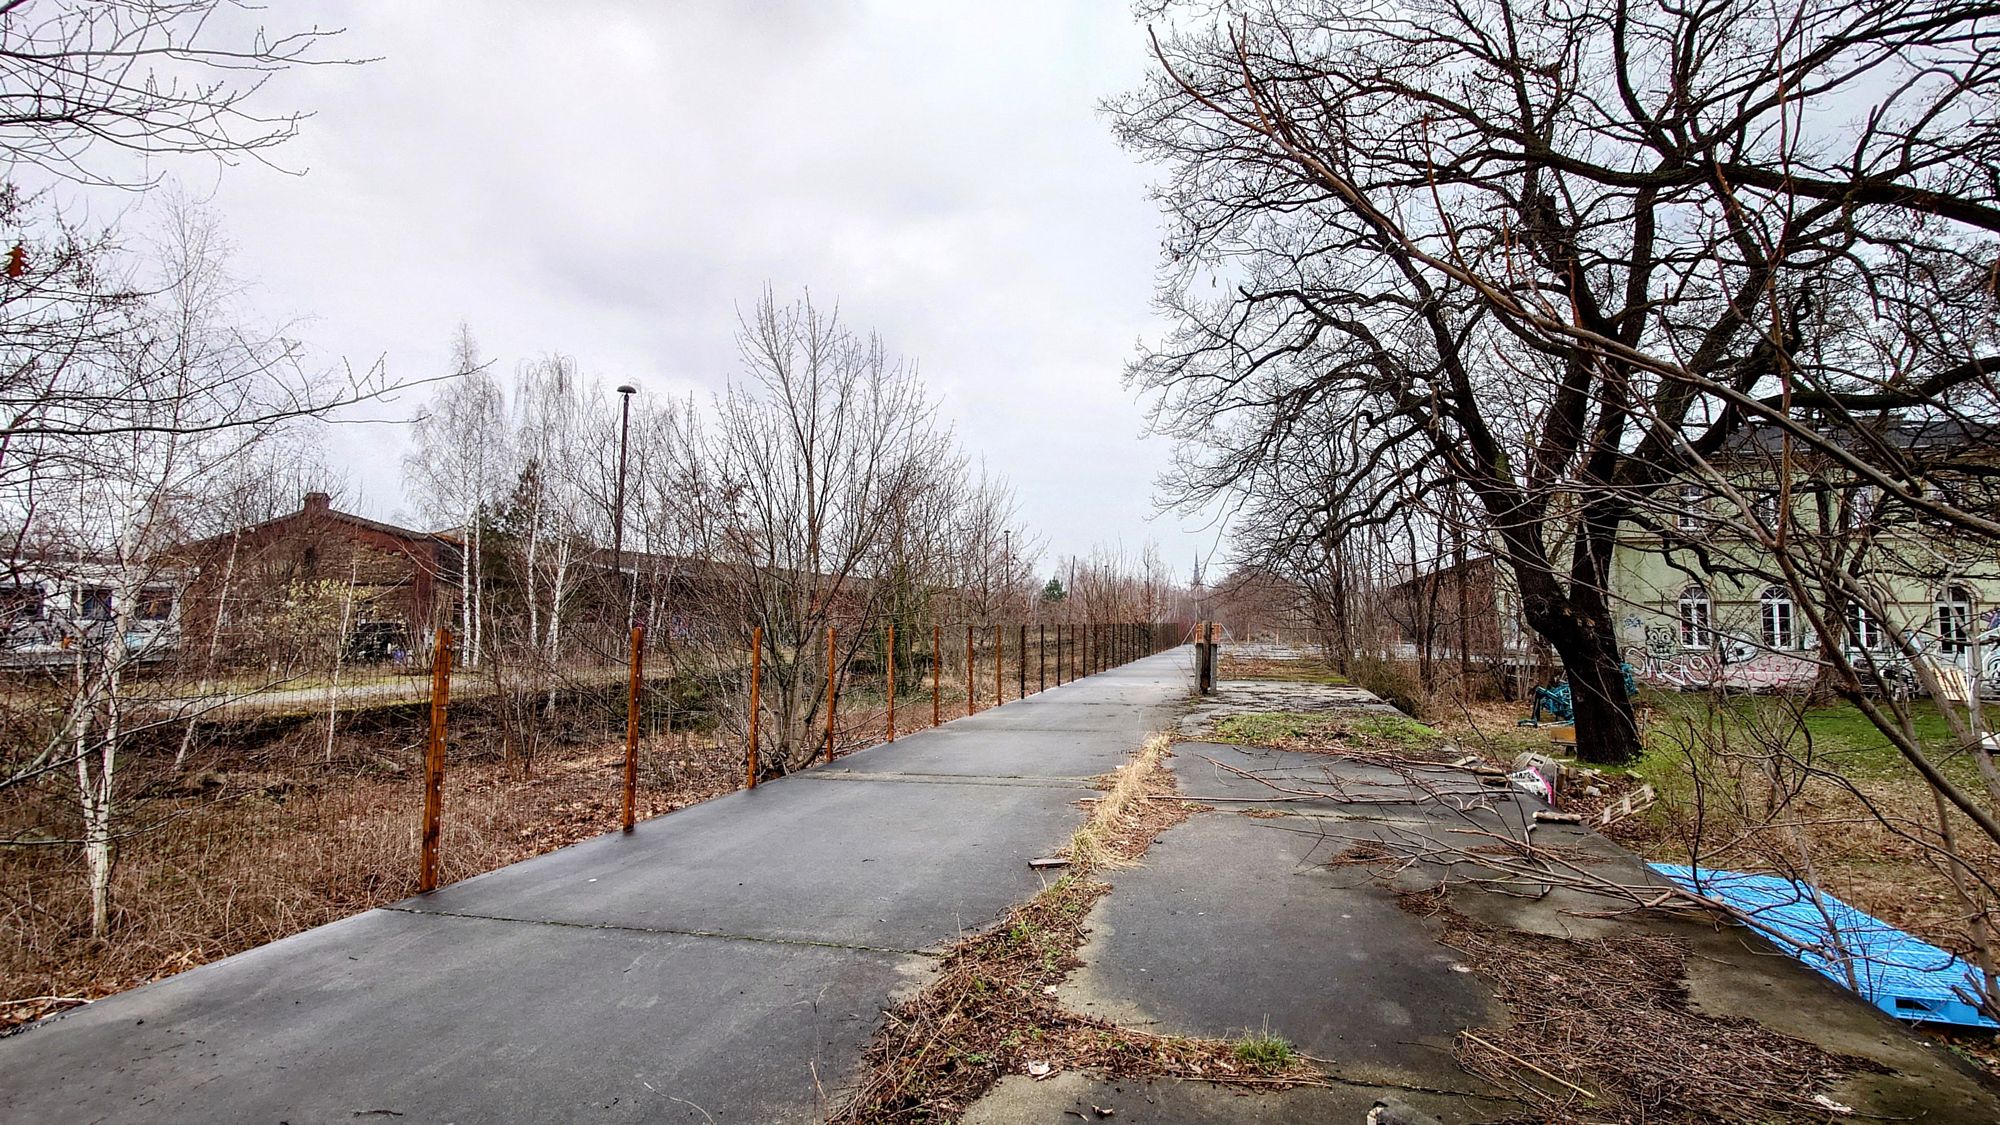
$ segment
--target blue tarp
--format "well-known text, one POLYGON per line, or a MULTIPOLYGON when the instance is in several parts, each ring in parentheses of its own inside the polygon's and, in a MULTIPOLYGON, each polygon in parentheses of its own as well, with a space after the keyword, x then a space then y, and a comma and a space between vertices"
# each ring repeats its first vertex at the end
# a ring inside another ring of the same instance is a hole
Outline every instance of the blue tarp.
POLYGON ((1900 1019, 1999 1029, 2000 1023, 1982 1015, 1972 1000, 1977 996, 1977 970, 1955 955, 1920 940, 1809 885, 1780 877, 1664 864, 1650 864, 1651 868, 1687 889, 1723 902, 1741 911, 1781 949, 1828 978, 1854 990, 1887 1013, 1900 1019))

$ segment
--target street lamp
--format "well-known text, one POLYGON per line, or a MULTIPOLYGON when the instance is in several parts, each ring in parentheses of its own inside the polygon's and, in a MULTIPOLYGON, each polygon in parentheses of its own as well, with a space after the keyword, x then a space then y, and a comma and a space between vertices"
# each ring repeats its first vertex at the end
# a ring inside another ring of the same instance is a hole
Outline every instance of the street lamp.
POLYGON ((619 575, 619 584, 623 593, 623 559, 622 546, 625 482, 628 448, 630 401, 638 388, 630 384, 622 384, 615 389, 621 397, 620 445, 614 504, 614 573, 619 575))
POLYGON ((1001 595, 1003 606, 1008 597, 1008 589, 1011 584, 1011 529, 1003 529, 1003 571, 1001 585, 1001 595))

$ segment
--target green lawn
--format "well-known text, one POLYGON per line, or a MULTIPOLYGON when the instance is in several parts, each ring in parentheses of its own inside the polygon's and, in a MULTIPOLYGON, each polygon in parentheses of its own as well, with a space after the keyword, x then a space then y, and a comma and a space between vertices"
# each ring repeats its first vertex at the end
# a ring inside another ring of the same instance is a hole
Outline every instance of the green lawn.
MULTIPOLYGON (((1843 701, 1807 707, 1801 700, 1775 696, 1735 696, 1720 708, 1706 695, 1647 691, 1641 699, 1653 711, 1645 733, 1646 754, 1637 768, 1649 777, 1660 769, 1679 766, 1689 745, 1726 746, 1748 752, 1782 744, 1793 754, 1860 781, 1907 776, 1912 769, 1889 741, 1855 705, 1843 701)), ((1976 765, 1967 754, 1949 754, 1950 728, 1933 701, 1915 700, 1910 703, 1918 738, 1954 781, 1976 782, 1976 765)))

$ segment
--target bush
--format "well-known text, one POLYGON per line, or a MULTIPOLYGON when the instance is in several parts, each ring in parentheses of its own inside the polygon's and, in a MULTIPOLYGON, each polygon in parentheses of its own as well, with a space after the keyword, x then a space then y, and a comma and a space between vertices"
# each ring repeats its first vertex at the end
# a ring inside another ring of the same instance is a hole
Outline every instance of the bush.
POLYGON ((1358 685, 1365 688, 1411 717, 1421 721, 1437 717, 1438 703, 1434 695, 1423 687, 1413 668, 1406 663, 1360 654, 1350 664, 1350 677, 1358 685))

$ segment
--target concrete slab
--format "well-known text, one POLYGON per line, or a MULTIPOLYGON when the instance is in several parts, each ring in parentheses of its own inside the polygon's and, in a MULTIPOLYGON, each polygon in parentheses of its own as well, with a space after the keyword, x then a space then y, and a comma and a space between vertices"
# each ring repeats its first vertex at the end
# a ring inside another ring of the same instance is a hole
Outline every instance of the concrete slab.
POLYGON ((1192 1081, 1099 1078, 1079 1073, 1064 1073, 1040 1082, 1017 1075, 1005 1078, 961 1119, 961 1125, 1047 1125, 1068 1120, 1097 1121, 1099 1109, 1110 1109, 1119 1125, 1199 1125, 1262 1121, 1279 1125, 1359 1125, 1377 1098, 1392 1095, 1449 1125, 1490 1120, 1520 1108, 1515 1103, 1348 1084, 1273 1092, 1255 1092, 1192 1081))
POLYGON ((613 833, 398 904, 414 910, 589 925, 608 925, 905 950, 932 949, 990 921, 1007 907, 1036 893, 1044 882, 1026 863, 1061 846, 1082 820, 1076 801, 1092 791, 1080 788, 909 783, 855 778, 835 781, 792 777, 642 823, 628 836, 613 833))
MULTIPOLYGON (((1712 1015, 1750 1020, 1780 1033, 1879 1064, 1881 1071, 1856 1073, 1833 1088, 1830 1096, 1866 1115, 1889 1120, 1980 1123, 2000 1121, 2000 1092, 1941 1048, 1918 1037, 1873 1006, 1794 961, 1747 929, 1646 915, 1599 917, 1611 903, 1573 890, 1557 890, 1538 898, 1501 896, 1462 886, 1451 894, 1453 908, 1489 924, 1572 939, 1624 935, 1640 931, 1671 936, 1689 947, 1686 969, 1691 1004, 1712 1015)), ((1615 852, 1583 866, 1596 874, 1637 885, 1651 876, 1638 859, 1595 836, 1615 852)))
POLYGON ((1096 698, 1061 699, 1051 694, 1027 701, 1029 706, 1010 704, 955 721, 953 726, 963 729, 998 731, 1018 729, 1109 732, 1129 735, 1153 733, 1168 726, 1170 712, 1138 703, 1096 698))
POLYGON ((1522 826, 1543 803, 1520 791, 1484 785, 1471 773, 1446 769, 1404 771, 1330 755, 1202 742, 1177 743, 1170 765, 1180 780, 1182 792, 1192 799, 1225 802, 1230 809, 1252 807, 1297 813, 1376 819, 1412 819, 1474 824, 1489 829, 1522 826), (1323 795, 1301 801, 1300 789, 1323 795))
POLYGON ((1322 868, 1324 842, 1244 817, 1208 813, 1169 830, 1154 843, 1143 866, 1114 874, 1113 891, 1094 908, 1081 968, 1064 988, 1063 998, 1072 1008, 1162 1033, 1224 1038, 1267 1029, 1352 1078, 1485 1093, 1451 1061, 1451 1045, 1456 1032, 1500 1018, 1474 976, 1452 970, 1458 955, 1434 941, 1422 922, 1398 907, 1392 893, 1357 871, 1322 868))
POLYGON ((312 1122, 735 1121, 810 1120, 822 1086, 830 1093, 846 1080, 888 997, 926 967, 929 959, 810 947, 373 911, 78 1010, 7 1039, 0 1074, 0 1116, 16 1122, 312 1122))
POLYGON ((1063 730, 1011 729, 996 740, 990 728, 951 725, 840 758, 831 766, 813 770, 814 774, 836 772, 859 775, 905 774, 932 777, 969 777, 1076 780, 1094 777, 1116 768, 1126 759, 1132 748, 1127 739, 1106 739, 1099 733, 1063 730))

